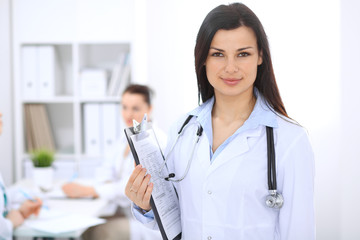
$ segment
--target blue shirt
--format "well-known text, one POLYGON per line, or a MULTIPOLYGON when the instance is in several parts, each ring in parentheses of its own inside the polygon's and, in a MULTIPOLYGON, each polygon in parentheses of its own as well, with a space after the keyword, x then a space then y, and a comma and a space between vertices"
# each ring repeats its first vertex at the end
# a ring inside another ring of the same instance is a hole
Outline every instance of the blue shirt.
POLYGON ((263 125, 276 128, 277 126, 276 116, 274 112, 266 105, 266 101, 256 88, 254 88, 254 94, 256 98, 256 103, 252 112, 249 117, 239 129, 232 135, 228 138, 217 148, 215 152, 212 151, 213 136, 212 125, 212 119, 211 114, 215 100, 214 97, 208 100, 200 106, 189 113, 189 115, 196 116, 198 121, 201 125, 208 139, 210 146, 210 161, 213 162, 216 158, 236 136, 240 133, 250 129, 253 129, 260 125, 263 125))

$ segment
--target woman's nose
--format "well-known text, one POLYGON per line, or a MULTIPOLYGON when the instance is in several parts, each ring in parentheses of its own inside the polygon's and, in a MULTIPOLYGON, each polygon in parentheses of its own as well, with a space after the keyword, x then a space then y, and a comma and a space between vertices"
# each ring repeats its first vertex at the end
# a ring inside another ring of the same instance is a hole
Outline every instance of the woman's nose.
POLYGON ((228 73, 235 73, 239 71, 239 67, 237 65, 236 61, 233 59, 227 59, 225 67, 225 72, 228 73))
POLYGON ((128 119, 129 118, 133 117, 132 116, 132 115, 131 111, 125 110, 123 112, 123 116, 128 119))

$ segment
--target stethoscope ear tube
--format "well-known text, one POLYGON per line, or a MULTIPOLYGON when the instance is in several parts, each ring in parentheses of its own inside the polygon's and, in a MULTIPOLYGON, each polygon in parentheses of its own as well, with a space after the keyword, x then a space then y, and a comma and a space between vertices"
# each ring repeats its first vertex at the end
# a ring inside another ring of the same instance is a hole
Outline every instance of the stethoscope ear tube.
POLYGON ((191 165, 196 146, 199 141, 200 137, 202 136, 203 130, 202 126, 198 123, 197 122, 198 128, 196 134, 196 138, 188 161, 186 169, 183 175, 179 178, 175 179, 175 173, 169 173, 168 176, 163 176, 162 177, 161 172, 166 165, 167 159, 168 161, 168 156, 170 155, 179 139, 189 122, 193 116, 194 115, 189 115, 178 132, 178 133, 177 137, 168 154, 165 156, 163 165, 162 166, 159 171, 159 174, 160 178, 164 178, 166 181, 179 182, 183 180, 185 178, 189 171, 189 169, 191 165))
POLYGON ((269 190, 275 190, 277 189, 276 174, 275 157, 274 140, 273 132, 273 128, 271 127, 266 126, 267 140, 267 148, 268 162, 267 166, 268 178, 268 182, 269 190))
POLYGON ((281 208, 284 202, 284 198, 283 198, 282 194, 277 192, 276 171, 275 149, 274 144, 273 128, 271 127, 266 126, 267 142, 267 148, 268 162, 267 160, 268 180, 269 194, 266 199, 266 205, 271 208, 275 208, 277 209, 281 208))

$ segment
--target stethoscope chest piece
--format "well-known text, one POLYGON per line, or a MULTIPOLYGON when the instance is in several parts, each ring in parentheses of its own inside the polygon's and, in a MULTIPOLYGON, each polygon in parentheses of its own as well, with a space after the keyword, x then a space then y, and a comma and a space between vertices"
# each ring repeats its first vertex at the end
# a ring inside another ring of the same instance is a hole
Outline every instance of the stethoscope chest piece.
POLYGON ((283 196, 275 190, 269 190, 270 194, 266 197, 266 205, 270 208, 280 209, 283 206, 284 200, 283 196))

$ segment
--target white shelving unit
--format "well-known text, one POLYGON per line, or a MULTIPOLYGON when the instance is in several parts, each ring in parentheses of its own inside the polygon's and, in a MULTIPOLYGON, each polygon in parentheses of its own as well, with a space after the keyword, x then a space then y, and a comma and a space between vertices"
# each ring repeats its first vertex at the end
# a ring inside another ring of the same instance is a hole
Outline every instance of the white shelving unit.
MULTIPOLYGON (((29 104, 44 104, 47 110, 56 146, 56 157, 57 177, 70 177, 76 170, 85 177, 91 176, 93 170, 104 158, 104 153, 94 156, 85 155, 84 124, 84 104, 108 104, 112 103, 119 104, 120 96, 82 97, 80 90, 80 73, 83 69, 90 68, 105 69, 109 71, 118 63, 120 55, 125 52, 130 54, 131 82, 143 82, 136 79, 135 68, 141 68, 146 70, 146 66, 139 61, 134 61, 134 57, 137 53, 137 47, 142 41, 133 41, 136 34, 134 19, 136 1, 119 1, 115 0, 93 1, 89 4, 84 0, 70 1, 56 0, 52 1, 40 0, 14 0, 13 7, 13 30, 14 100, 15 123, 16 161, 15 167, 17 179, 31 175, 31 166, 26 146, 25 122, 24 105, 29 104), (25 98, 23 92, 23 77, 22 52, 24 48, 33 46, 53 46, 60 66, 56 78, 56 92, 53 96, 47 97, 36 96, 32 98, 25 98)), ((116 122, 121 122, 118 115, 116 122)), ((119 127, 116 131, 121 134, 119 127)))

